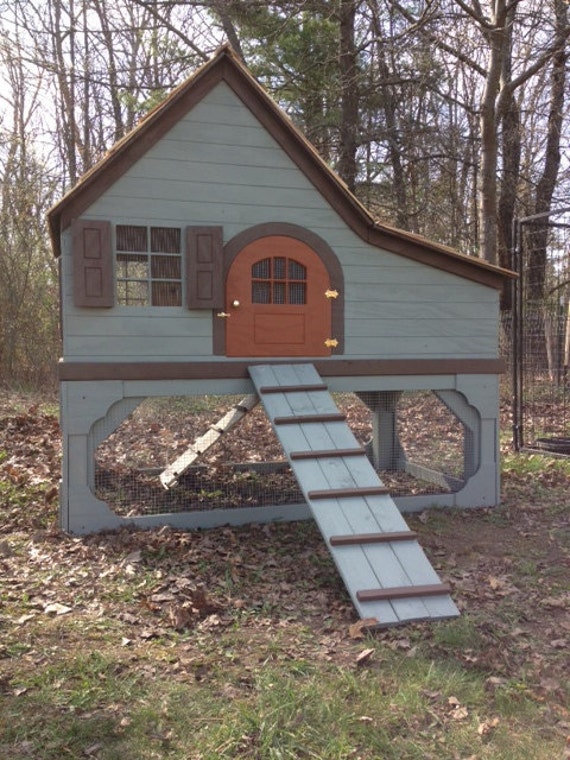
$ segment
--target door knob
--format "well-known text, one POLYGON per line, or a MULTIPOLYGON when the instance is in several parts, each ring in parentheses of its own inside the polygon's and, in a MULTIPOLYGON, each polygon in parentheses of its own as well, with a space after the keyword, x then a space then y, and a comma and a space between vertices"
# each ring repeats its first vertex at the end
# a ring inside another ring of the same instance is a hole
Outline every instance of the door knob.
POLYGON ((234 308, 238 308, 240 306, 240 302, 238 299, 234 299, 232 303, 232 305, 234 308))

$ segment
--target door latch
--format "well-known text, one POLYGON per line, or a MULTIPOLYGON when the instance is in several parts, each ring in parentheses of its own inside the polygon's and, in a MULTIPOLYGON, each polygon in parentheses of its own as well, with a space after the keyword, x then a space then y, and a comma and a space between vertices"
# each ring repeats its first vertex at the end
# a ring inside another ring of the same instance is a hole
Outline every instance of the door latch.
POLYGON ((333 348, 338 346, 338 340, 334 338, 329 338, 324 341, 325 346, 330 347, 328 348, 333 348))
POLYGON ((327 289, 325 292, 325 297, 329 299, 334 299, 338 298, 339 294, 337 290, 335 289, 336 290, 327 289))
POLYGON ((222 311, 218 313, 217 314, 216 316, 220 318, 229 318, 231 315, 232 314, 222 311))

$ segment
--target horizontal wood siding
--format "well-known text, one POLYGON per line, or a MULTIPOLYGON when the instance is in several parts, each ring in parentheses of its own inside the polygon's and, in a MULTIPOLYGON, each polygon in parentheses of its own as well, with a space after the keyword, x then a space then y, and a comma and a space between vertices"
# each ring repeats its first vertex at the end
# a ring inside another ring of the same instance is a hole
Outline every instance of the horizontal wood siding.
MULTIPOLYGON (((468 337, 473 337, 473 328, 468 320, 432 319, 427 319, 420 323, 417 319, 406 318, 394 319, 391 315, 387 317, 382 314, 380 318, 376 317, 368 319, 363 317, 353 320, 347 320, 351 336, 357 337, 374 337, 380 339, 391 338, 395 336, 399 338, 429 338, 448 339, 468 337)), ((494 322, 492 318, 480 325, 480 335, 476 338, 481 338, 486 334, 491 337, 493 336, 494 322)))
MULTIPOLYGON (((183 232, 188 225, 222 225, 224 243, 249 226, 270 222, 283 222, 304 226, 324 239, 334 250, 345 272, 345 359, 494 358, 497 352, 498 291, 367 245, 340 218, 224 82, 217 87, 84 213, 84 218, 110 220, 115 224, 133 224, 179 226, 183 232)), ((64 358, 74 361, 185 361, 209 359, 212 351, 212 311, 199 312, 176 307, 140 309, 119 306, 108 310, 82 309, 74 306, 68 232, 63 240, 63 290, 64 358)))

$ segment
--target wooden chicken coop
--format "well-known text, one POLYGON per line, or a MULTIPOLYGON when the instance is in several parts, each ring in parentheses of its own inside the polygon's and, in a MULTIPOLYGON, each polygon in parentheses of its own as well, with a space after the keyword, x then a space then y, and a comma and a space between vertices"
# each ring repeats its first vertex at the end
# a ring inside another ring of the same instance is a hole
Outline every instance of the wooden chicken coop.
POLYGON ((60 526, 75 534, 127 526, 151 527, 164 524, 190 529, 314 516, 360 613, 387 622, 456 614, 456 609, 400 514, 436 505, 462 508, 495 505, 499 502, 498 386, 504 363, 498 353, 499 295, 511 273, 372 219, 226 45, 122 140, 49 212, 54 251, 61 264, 63 355, 59 366, 63 443, 60 526))

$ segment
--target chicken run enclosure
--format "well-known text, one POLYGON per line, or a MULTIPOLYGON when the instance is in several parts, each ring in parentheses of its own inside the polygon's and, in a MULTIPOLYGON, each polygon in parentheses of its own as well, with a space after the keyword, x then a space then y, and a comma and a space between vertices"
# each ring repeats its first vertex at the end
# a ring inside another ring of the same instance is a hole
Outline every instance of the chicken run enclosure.
POLYGON ((513 416, 513 438, 515 450, 525 448, 563 455, 570 455, 570 207, 547 214, 542 214, 520 219, 516 223, 515 263, 519 278, 515 286, 514 318, 512 328, 513 416))
MULTIPOLYGON (((118 516, 127 517, 164 513, 266 506, 280 504, 304 504, 304 498, 263 409, 257 404, 223 434, 220 422, 240 409, 244 398, 229 395, 144 399, 115 429, 116 421, 111 413, 98 430, 99 441, 93 451, 93 490, 96 497, 106 502, 118 516), (168 480, 163 473, 191 447, 193 460, 178 477, 168 480), (213 446, 207 446, 208 438, 214 438, 213 446)), ((452 493, 464 486, 468 441, 464 427, 435 392, 416 392, 387 393, 385 414, 389 417, 389 441, 384 435, 375 451, 373 444, 374 415, 366 404, 366 394, 334 393, 337 406, 346 416, 350 428, 394 497, 452 493)))

